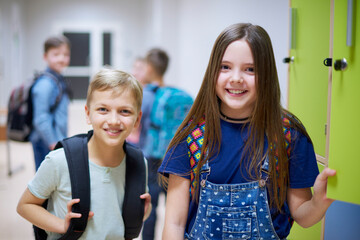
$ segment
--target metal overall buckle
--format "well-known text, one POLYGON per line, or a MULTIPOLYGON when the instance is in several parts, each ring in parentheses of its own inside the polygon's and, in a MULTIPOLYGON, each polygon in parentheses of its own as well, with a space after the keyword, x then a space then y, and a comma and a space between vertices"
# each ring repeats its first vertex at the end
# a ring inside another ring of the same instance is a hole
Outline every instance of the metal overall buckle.
POLYGON ((261 169, 261 173, 263 171, 265 174, 266 172, 266 178, 264 179, 262 178, 262 174, 260 174, 260 180, 258 181, 259 185, 261 188, 265 187, 266 183, 268 179, 269 173, 267 170, 263 169, 261 169))
POLYGON ((207 178, 210 173, 211 168, 209 166, 209 169, 205 170, 200 173, 200 177, 201 175, 202 174, 208 172, 208 175, 207 173, 205 179, 202 179, 200 183, 201 186, 203 187, 207 186, 206 185, 207 178))

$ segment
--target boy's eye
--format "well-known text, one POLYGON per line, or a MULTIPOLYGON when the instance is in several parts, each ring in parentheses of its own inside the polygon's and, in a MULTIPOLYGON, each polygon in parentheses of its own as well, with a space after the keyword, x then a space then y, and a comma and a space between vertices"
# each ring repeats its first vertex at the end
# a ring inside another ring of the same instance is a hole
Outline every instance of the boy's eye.
POLYGON ((101 112, 107 112, 107 109, 102 107, 103 108, 98 108, 98 111, 101 112))
POLYGON ((127 115, 131 114, 131 111, 127 109, 122 109, 120 112, 123 114, 127 115))

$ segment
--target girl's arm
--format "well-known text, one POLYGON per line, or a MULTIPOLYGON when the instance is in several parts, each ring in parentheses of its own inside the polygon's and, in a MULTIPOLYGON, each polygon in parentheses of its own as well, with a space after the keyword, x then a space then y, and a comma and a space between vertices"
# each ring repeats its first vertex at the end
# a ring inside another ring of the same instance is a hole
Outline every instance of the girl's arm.
POLYGON ((185 227, 188 215, 189 199, 190 180, 185 178, 170 174, 168 187, 167 194, 166 206, 165 217, 165 222, 162 237, 163 240, 175 240, 179 239, 183 240, 184 238, 185 227))
POLYGON ((150 215, 152 208, 151 199, 151 195, 149 193, 145 193, 140 196, 141 199, 145 199, 144 210, 144 214, 143 221, 145 221, 150 215))
POLYGON ((293 218, 300 226, 305 227, 309 227, 313 225, 322 219, 326 211, 331 204, 334 200, 326 198, 326 194, 327 180, 329 176, 334 176, 337 171, 327 168, 318 175, 314 184, 313 190, 314 194, 312 195, 310 188, 297 189, 291 188, 288 189, 287 198, 291 214, 293 218))
MULTIPOLYGON (((81 200, 77 199, 70 200, 67 205, 68 212, 65 217, 65 220, 58 217, 52 214, 42 207, 43 202, 44 203, 45 199, 41 199, 36 197, 26 188, 26 189, 21 198, 19 202, 17 207, 17 211, 20 215, 33 224, 38 227, 47 231, 63 234, 67 231, 71 218, 78 218, 82 215, 78 213, 73 213, 71 210, 73 204, 77 203, 81 200)), ((95 214, 92 212, 89 213, 89 219, 95 214)))

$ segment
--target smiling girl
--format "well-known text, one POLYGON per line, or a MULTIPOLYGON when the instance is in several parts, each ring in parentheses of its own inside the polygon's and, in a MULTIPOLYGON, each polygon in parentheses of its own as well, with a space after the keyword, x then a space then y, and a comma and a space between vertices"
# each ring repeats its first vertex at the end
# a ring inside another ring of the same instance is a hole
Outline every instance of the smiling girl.
POLYGON ((192 108, 172 140, 159 171, 163 175, 163 179, 168 188, 163 239, 285 239, 289 233, 294 220, 304 227, 309 227, 320 220, 333 200, 326 198, 327 177, 335 175, 335 170, 326 169, 319 175, 312 142, 301 122, 294 115, 283 109, 280 103, 280 90, 271 41, 265 30, 259 26, 248 24, 234 24, 225 29, 218 37, 214 45, 208 66, 200 89, 192 108), (313 185, 314 195, 310 190, 313 185))

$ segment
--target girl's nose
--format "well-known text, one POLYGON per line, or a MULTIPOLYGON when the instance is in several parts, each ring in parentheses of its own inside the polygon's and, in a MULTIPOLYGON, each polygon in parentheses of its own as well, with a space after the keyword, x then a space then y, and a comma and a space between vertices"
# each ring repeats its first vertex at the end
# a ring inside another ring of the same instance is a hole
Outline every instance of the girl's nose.
POLYGON ((231 77, 230 82, 233 83, 241 83, 243 82, 243 78, 241 72, 239 71, 234 71, 231 77))

